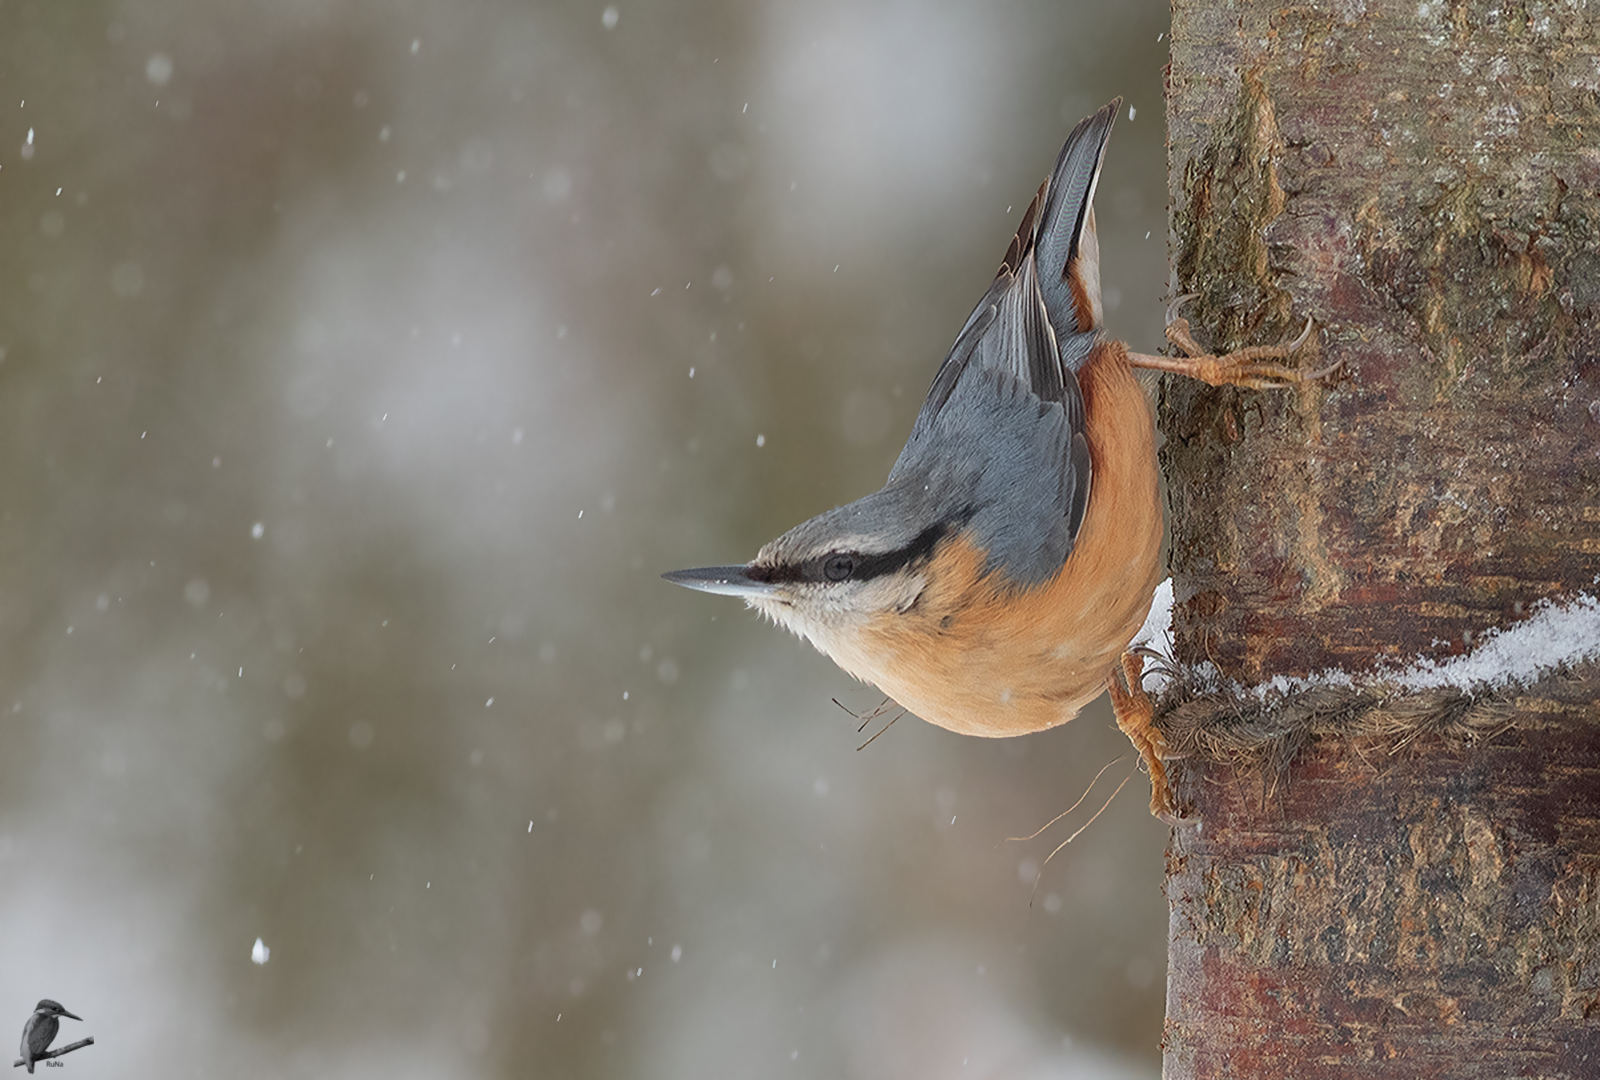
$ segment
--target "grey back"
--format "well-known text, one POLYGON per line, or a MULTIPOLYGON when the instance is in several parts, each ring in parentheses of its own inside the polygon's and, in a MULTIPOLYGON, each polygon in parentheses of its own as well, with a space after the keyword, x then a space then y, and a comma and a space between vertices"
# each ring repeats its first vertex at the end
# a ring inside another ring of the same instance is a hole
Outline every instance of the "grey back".
MULTIPOLYGON (((1114 102, 1077 126, 1060 153, 1054 173, 1030 206, 994 282, 967 321, 937 375, 912 432, 883 490, 842 510, 847 516, 902 521, 910 531, 915 523, 959 519, 989 554, 989 568, 1025 586, 1052 578, 1069 554, 1082 522, 1092 481, 1092 467, 1084 434, 1084 401, 1077 374, 1098 339, 1099 325, 1082 325, 1068 280, 1088 218, 1095 183, 1119 102, 1114 102)), ((1084 284, 1098 293, 1097 279, 1084 284)))

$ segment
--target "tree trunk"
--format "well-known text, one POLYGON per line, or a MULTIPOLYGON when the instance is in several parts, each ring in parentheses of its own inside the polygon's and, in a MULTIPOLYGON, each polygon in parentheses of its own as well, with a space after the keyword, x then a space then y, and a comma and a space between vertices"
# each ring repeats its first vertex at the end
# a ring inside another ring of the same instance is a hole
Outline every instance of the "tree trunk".
POLYGON ((1175 829, 1168 860, 1170 920, 1166 1077, 1600 1077, 1600 671, 1593 662, 1559 668, 1528 685, 1411 691, 1377 676, 1355 685, 1284 684, 1264 701, 1243 688, 1324 671, 1369 672, 1415 657, 1441 659, 1469 651, 1485 632, 1519 622, 1542 601, 1571 601, 1600 581, 1600 11, 1577 0, 1328 0, 1322 3, 1174 0, 1168 119, 1177 285, 1200 295, 1187 313, 1218 351, 1293 335, 1308 314, 1318 325, 1302 364, 1344 363, 1339 375, 1296 391, 1255 393, 1167 379, 1160 408, 1172 512, 1177 668, 1191 674, 1158 705, 1158 723, 1179 752, 1174 786, 1191 820, 1175 829))

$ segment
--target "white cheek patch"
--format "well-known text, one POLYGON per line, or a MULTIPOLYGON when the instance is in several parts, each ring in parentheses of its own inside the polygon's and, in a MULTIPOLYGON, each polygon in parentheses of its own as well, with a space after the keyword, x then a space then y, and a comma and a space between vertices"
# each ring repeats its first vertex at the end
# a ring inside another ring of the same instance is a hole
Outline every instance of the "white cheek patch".
POLYGON ((792 624, 795 609, 787 602, 764 596, 746 598, 747 607, 757 611, 781 627, 799 632, 792 624))
POLYGON ((912 606, 925 587, 927 581, 922 575, 899 573, 863 581, 849 581, 835 584, 805 583, 786 587, 780 596, 761 596, 749 598, 747 603, 780 626, 810 641, 821 651, 843 662, 842 656, 856 654, 861 634, 869 623, 886 614, 901 614, 912 606))
POLYGON ((927 586, 926 578, 920 574, 900 574, 894 576, 890 582, 892 595, 886 598, 886 605, 899 613, 903 613, 911 608, 927 586))

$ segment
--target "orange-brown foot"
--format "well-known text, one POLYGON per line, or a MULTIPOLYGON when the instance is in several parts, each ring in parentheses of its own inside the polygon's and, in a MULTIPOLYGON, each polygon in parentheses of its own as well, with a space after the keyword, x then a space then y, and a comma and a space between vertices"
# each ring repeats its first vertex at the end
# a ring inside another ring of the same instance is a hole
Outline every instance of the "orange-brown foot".
POLYGON ((1273 361, 1286 360, 1307 342, 1312 328, 1310 317, 1298 338, 1267 346, 1251 346, 1219 356, 1209 353, 1193 337, 1188 320, 1177 313, 1180 306, 1196 294, 1186 294, 1175 299, 1167 310, 1166 338, 1183 356, 1165 357, 1129 352, 1129 361, 1134 366, 1183 375, 1203 381, 1213 386, 1234 385, 1255 389, 1286 388, 1320 379, 1336 370, 1341 362, 1311 372, 1288 367, 1273 361))
POLYGON ((1170 822, 1175 820, 1175 807, 1168 784, 1163 760, 1166 750, 1165 738, 1153 724, 1153 706, 1142 686, 1143 657, 1129 651, 1122 656, 1120 672, 1114 667, 1108 688, 1118 726, 1139 752, 1150 774, 1152 793, 1150 807, 1152 815, 1170 822))

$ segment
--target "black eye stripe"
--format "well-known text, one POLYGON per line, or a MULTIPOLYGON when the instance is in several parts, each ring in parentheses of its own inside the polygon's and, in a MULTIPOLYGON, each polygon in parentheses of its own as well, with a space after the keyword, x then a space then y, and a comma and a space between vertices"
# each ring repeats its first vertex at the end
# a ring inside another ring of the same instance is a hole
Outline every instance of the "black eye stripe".
POLYGON ((906 546, 892 551, 868 554, 852 551, 832 551, 801 562, 772 565, 751 565, 747 571, 752 580, 767 583, 815 582, 826 583, 847 580, 864 581, 895 572, 929 558, 940 540, 959 529, 967 517, 963 516, 953 520, 941 522, 925 529, 906 546), (838 577, 829 576, 829 563, 836 559, 849 559, 852 564, 849 572, 838 577))
POLYGON ((747 567, 747 574, 754 581, 765 583, 776 583, 793 582, 803 580, 802 567, 793 564, 773 565, 762 565, 756 564, 747 567))
POLYGON ((838 555, 848 555, 854 562, 852 572, 847 576, 852 580, 868 580, 898 571, 930 556, 937 544, 950 530, 944 522, 926 529, 907 545, 894 551, 871 554, 849 553, 837 553, 824 557, 823 562, 825 576, 827 562, 838 555))

